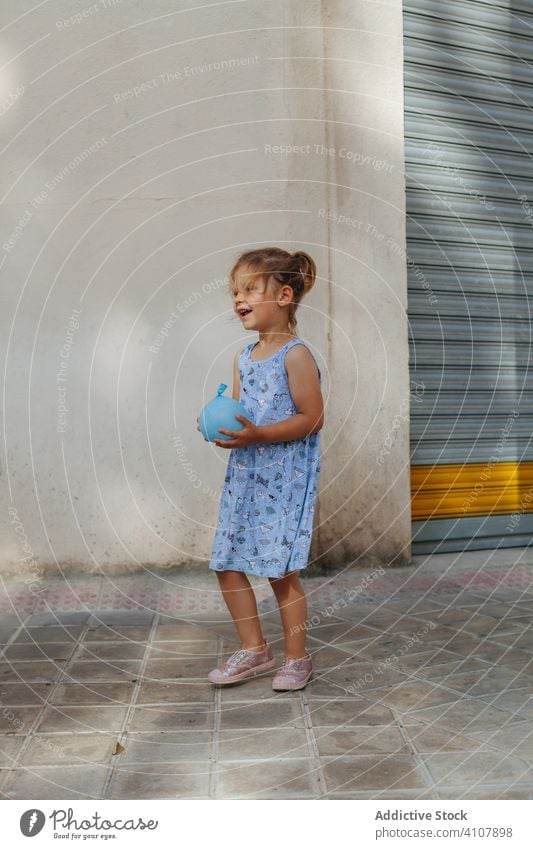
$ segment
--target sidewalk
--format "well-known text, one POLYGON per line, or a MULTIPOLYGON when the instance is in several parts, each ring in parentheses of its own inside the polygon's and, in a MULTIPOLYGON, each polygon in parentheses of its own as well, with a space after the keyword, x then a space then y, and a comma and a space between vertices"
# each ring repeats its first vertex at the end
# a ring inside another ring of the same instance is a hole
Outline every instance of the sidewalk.
MULTIPOLYGON (((20 799, 248 798, 533 799, 533 551, 524 548, 416 557, 408 569, 354 570, 305 579, 309 603, 309 645, 317 672, 305 691, 289 694, 272 692, 271 675, 217 690, 206 681, 206 673, 237 646, 233 626, 221 601, 214 573, 145 575, 108 579, 101 576, 60 579, 31 593, 26 585, 3 586, 0 606, 0 798, 20 799)), ((266 633, 281 663, 282 644, 278 613, 268 582, 256 581, 266 633)))

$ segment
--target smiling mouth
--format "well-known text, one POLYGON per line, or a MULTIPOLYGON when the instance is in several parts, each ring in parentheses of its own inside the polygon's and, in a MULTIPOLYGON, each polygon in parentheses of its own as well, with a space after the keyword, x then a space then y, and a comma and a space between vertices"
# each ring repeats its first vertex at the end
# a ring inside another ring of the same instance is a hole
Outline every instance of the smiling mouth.
POLYGON ((241 318, 243 318, 250 314, 251 314, 252 310, 249 308, 244 307, 238 309, 238 312, 241 318))

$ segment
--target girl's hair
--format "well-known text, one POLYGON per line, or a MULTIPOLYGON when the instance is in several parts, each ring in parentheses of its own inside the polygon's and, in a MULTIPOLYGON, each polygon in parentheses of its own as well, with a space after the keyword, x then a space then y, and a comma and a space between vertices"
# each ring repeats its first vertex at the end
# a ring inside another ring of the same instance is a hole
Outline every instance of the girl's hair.
POLYGON ((289 325, 291 332, 295 330, 297 322, 295 315, 300 300, 314 285, 316 278, 316 264, 310 255, 303 251, 297 251, 292 254, 282 249, 275 247, 265 247, 248 251, 240 255, 230 272, 230 291, 232 292, 236 289, 235 277, 237 270, 244 265, 255 271, 267 281, 270 279, 281 285, 289 285, 293 291, 293 300, 289 307, 289 325))

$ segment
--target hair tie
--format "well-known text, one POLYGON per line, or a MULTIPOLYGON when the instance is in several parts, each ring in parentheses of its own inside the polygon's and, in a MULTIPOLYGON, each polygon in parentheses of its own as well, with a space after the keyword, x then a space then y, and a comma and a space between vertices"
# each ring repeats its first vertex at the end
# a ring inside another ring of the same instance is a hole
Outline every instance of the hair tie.
POLYGON ((301 275, 304 282, 304 285, 306 281, 304 273, 301 269, 299 270, 301 275))

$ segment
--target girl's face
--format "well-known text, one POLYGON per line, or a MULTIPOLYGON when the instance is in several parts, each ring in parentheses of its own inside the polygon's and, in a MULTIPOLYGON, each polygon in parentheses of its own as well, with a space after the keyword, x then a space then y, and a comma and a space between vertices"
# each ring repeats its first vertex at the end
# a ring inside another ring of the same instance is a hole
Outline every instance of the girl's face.
POLYGON ((271 286, 261 273, 245 266, 236 270, 233 292, 234 309, 246 329, 266 329, 279 320, 280 306, 271 286))

